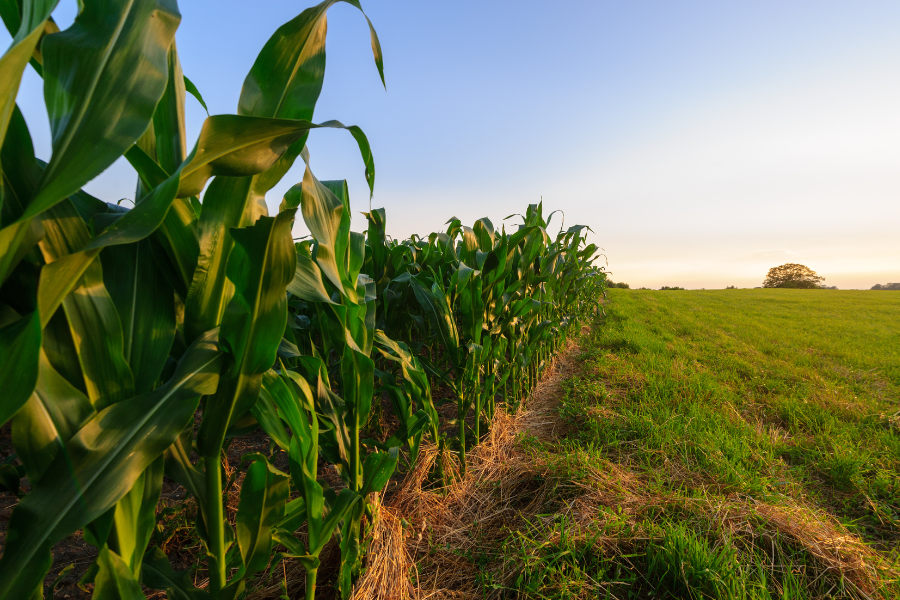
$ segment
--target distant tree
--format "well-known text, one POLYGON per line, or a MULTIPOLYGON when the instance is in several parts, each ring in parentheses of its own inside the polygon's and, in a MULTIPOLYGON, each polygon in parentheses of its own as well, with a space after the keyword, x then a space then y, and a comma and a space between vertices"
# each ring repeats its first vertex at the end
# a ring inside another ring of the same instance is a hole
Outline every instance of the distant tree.
POLYGON ((659 289, 661 290, 682 290, 686 289, 684 287, 680 287, 674 286, 672 287, 668 286, 664 286, 659 289))
POLYGON ((770 269, 764 282, 762 287, 767 288, 786 288, 815 289, 821 287, 821 283, 825 278, 817 275, 815 271, 813 271, 804 265, 792 263, 787 263, 770 269))
POLYGON ((731 286, 728 286, 724 289, 737 289, 736 286, 730 285, 731 286))
POLYGON ((900 283, 887 283, 885 284, 877 284, 870 289, 874 290, 895 290, 900 291, 900 283))
POLYGON ((606 285, 610 288, 629 289, 630 289, 630 287, 628 283, 621 282, 615 283, 617 282, 608 281, 606 285))

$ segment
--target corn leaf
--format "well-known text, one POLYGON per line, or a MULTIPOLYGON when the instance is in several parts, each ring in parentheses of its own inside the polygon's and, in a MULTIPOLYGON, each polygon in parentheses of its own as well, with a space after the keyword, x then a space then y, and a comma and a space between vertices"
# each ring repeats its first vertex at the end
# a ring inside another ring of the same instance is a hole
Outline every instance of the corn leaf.
POLYGON ((69 29, 47 37, 42 45, 45 79, 45 99, 51 124, 53 153, 24 217, 35 216, 76 191, 112 164, 146 129, 166 86, 167 53, 181 19, 174 0, 135 0, 125 3, 108 0, 87 3, 69 29))
POLYGON ((40 321, 38 313, 34 312, 0 329, 0 389, 4 390, 0 401, 0 423, 6 423, 28 400, 38 380, 40 348, 42 339, 40 321))
POLYGON ((146 596, 142 593, 140 582, 136 577, 122 557, 110 550, 108 546, 104 546, 100 551, 97 561, 99 570, 94 581, 94 590, 92 598, 98 600, 146 600, 146 596))
POLYGON ((0 599, 27 597, 44 576, 47 555, 53 544, 103 514, 127 493, 141 474, 176 438, 197 407, 199 396, 212 393, 218 384, 221 357, 214 330, 188 348, 171 380, 153 392, 114 404, 91 418, 66 444, 65 452, 58 453, 45 472, 41 482, 16 506, 9 530, 6 547, 0 563, 0 599))
POLYGON ((243 562, 248 576, 257 573, 266 567, 269 561, 273 544, 272 534, 274 526, 282 519, 289 494, 288 477, 273 467, 262 454, 252 455, 252 461, 241 487, 240 501, 236 518, 236 532, 243 562))

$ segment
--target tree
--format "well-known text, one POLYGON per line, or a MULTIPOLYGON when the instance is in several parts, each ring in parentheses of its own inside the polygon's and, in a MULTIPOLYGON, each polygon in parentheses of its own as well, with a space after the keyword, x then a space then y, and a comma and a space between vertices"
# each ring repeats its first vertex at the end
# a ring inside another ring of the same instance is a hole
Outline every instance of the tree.
POLYGON ((900 290, 900 283, 889 283, 885 284, 877 284, 870 289, 874 290, 900 290))
POLYGON ((817 273, 804 265, 792 263, 787 263, 770 269, 763 284, 763 288, 786 288, 815 289, 820 287, 825 278, 817 275, 817 273))

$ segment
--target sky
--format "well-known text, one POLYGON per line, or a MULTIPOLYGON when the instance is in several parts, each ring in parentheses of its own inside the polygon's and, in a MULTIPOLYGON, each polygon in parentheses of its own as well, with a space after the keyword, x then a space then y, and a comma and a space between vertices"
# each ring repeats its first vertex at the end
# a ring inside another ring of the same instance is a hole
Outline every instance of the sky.
MULTIPOLYGON (((372 207, 386 208, 388 234, 396 238, 442 230, 454 215, 467 224, 487 215, 499 229, 507 216, 543 200, 546 213, 560 209, 567 225, 587 224, 613 280, 639 287, 681 286, 690 288, 759 287, 769 268, 788 262, 803 263, 843 290, 900 280, 900 13, 900 1, 757 1, 746 3, 683 0, 537 2, 524 0, 360 0, 379 34, 384 56, 386 87, 382 87, 372 58, 366 19, 347 3, 330 8, 325 85, 313 120, 336 119, 363 127, 373 148, 377 174, 372 207)), ((176 38, 184 72, 198 87, 213 114, 235 113, 243 80, 268 37, 312 2, 264 1, 192 0, 179 3, 182 19, 176 38)), ((359 152, 348 132, 314 131, 308 143, 313 171, 319 179, 348 179, 355 230, 364 230, 369 199, 359 152)), ((40 78, 28 68, 18 99, 41 159, 50 157, 50 138, 40 78)), ((134 196, 135 173, 123 158, 84 189, 107 202, 134 196)), ((301 160, 266 197, 273 214, 286 190, 303 179, 301 160)), ((190 96, 186 108, 189 148, 195 141, 206 113, 190 96)), ((65 29, 75 17, 75 0, 63 0, 53 17, 65 29)), ((300 218, 294 235, 307 233, 300 218)), ((558 212, 549 230, 563 225, 558 212)))

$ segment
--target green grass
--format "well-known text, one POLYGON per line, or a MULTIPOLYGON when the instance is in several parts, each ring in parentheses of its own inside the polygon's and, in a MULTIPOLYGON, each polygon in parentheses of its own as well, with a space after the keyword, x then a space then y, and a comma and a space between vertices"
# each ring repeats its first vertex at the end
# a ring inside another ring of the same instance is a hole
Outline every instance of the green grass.
POLYGON ((594 514, 573 526, 564 514, 538 519, 507 537, 502 553, 517 575, 504 591, 509 597, 584 598, 590 597, 761 598, 900 597, 897 577, 900 549, 900 294, 821 290, 647 291, 610 289, 606 315, 581 342, 582 373, 568 380, 560 410, 571 427, 564 439, 537 449, 559 474, 595 491, 594 514))

